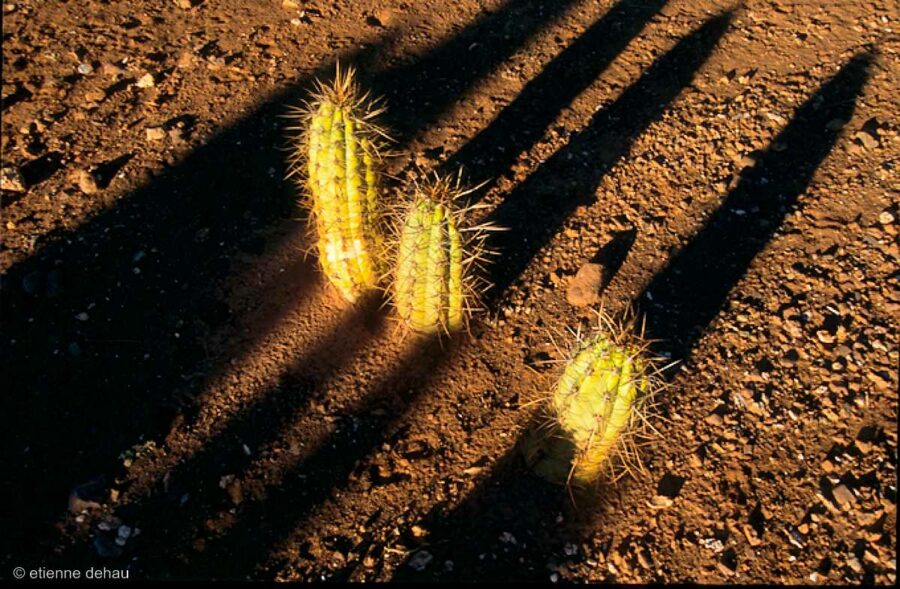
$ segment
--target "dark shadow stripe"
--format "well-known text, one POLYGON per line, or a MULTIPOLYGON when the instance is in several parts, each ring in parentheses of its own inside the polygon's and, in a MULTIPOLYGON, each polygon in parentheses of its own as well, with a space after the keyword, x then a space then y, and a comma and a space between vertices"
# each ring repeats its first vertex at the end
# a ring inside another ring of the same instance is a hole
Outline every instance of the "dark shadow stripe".
POLYGON ((666 4, 666 0, 620 0, 570 45, 548 63, 538 76, 530 80, 514 100, 484 129, 441 166, 446 173, 453 173, 462 165, 472 186, 485 181, 494 181, 499 175, 506 173, 522 152, 528 150, 542 138, 559 113, 596 80, 646 24, 666 4))
POLYGON ((509 231, 492 233, 487 246, 499 252, 504 263, 491 265, 491 279, 494 285, 487 297, 488 305, 492 307, 527 267, 538 252, 552 239, 579 204, 588 204, 594 201, 594 193, 603 177, 630 149, 634 139, 652 123, 660 118, 669 104, 692 82, 694 74, 706 60, 730 23, 731 12, 709 20, 702 26, 681 40, 625 90, 613 104, 597 113, 586 127, 572 138, 567 145, 547 160, 530 176, 510 193, 486 220, 509 231))
POLYGON ((787 216, 796 209, 815 172, 834 146, 840 133, 827 128, 832 119, 850 120, 858 97, 867 79, 871 56, 859 53, 798 109, 788 125, 776 136, 751 169, 745 171, 738 183, 695 236, 654 277, 637 300, 646 315, 648 337, 661 340, 659 348, 678 359, 686 358, 705 329, 724 305, 730 292, 745 273, 753 260, 772 238, 787 216))

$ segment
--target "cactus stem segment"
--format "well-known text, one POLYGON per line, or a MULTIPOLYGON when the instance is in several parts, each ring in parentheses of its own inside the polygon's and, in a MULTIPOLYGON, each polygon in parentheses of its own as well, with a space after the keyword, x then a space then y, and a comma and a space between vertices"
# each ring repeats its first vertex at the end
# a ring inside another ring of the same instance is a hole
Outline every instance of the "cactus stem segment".
POLYGON ((478 299, 485 282, 478 270, 487 257, 483 244, 486 232, 493 229, 488 226, 466 226, 465 219, 474 207, 464 208, 457 205, 460 198, 472 190, 461 190, 459 176, 455 180, 437 175, 420 184, 414 183, 412 197, 398 217, 396 225, 397 244, 393 255, 395 268, 392 295, 400 319, 414 331, 426 334, 452 333, 464 328, 471 314, 479 308, 478 299))
POLYGON ((657 431, 646 417, 660 386, 657 376, 671 365, 659 368, 660 362, 648 353, 649 342, 643 339, 643 331, 635 334, 633 318, 628 317, 617 324, 601 311, 599 328, 585 340, 579 336, 576 350, 548 398, 543 400, 543 422, 527 436, 525 444, 526 459, 538 475, 552 482, 578 488, 588 487, 605 475, 613 481, 626 474, 644 471, 638 448, 657 431))
POLYGON ((308 195, 308 206, 314 223, 319 261, 324 273, 348 301, 354 302, 364 293, 376 288, 384 267, 383 254, 384 242, 382 224, 383 213, 380 206, 382 154, 388 136, 374 121, 384 111, 358 86, 353 68, 342 69, 338 63, 333 83, 327 84, 317 80, 317 91, 307 104, 293 110, 290 116, 300 120, 300 125, 288 129, 300 133, 293 138, 294 146, 288 177, 304 178, 299 183, 308 195))

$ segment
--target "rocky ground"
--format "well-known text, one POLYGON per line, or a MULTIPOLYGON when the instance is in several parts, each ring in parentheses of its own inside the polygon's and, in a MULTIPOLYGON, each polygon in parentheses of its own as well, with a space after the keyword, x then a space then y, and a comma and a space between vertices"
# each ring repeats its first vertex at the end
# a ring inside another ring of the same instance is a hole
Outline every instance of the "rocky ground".
POLYGON ((835 584, 896 582, 898 294, 898 15, 891 1, 831 2, 672 0, 455 0, 436 6, 423 0, 172 0, 53 2, 10 0, 3 3, 2 173, 2 296, 3 578, 16 567, 128 567, 133 577, 394 580, 535 580, 835 584), (290 121, 282 117, 338 59, 354 63, 389 108, 383 122, 397 138, 390 198, 428 171, 465 169, 487 220, 510 229, 490 238, 501 258, 488 269, 494 286, 468 334, 435 342, 409 338, 377 299, 348 307, 318 273, 299 193, 285 177, 290 121), (590 328, 600 305, 612 312, 638 307, 657 353, 680 363, 666 373, 653 422, 660 433, 642 452, 646 473, 601 486, 594 498, 577 501, 527 472, 519 442, 574 339, 569 330, 590 328))

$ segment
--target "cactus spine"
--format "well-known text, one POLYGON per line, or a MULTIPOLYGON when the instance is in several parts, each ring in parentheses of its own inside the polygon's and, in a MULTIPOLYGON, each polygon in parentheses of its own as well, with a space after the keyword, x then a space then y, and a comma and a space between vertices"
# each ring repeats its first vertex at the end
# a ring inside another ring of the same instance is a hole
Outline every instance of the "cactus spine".
POLYGON ((526 457, 538 475, 554 483, 585 487, 598 480, 605 471, 613 475, 619 467, 629 468, 629 461, 637 458, 633 442, 634 436, 646 425, 642 411, 653 387, 652 361, 644 357, 645 347, 626 337, 623 331, 615 335, 603 329, 583 344, 566 367, 547 404, 548 431, 533 434, 526 444, 526 457))
POLYGON ((455 185, 445 178, 436 177, 425 184, 414 186, 414 196, 401 220, 396 256, 393 295, 396 308, 401 319, 413 330, 425 334, 449 333, 462 329, 476 299, 473 283, 477 276, 470 272, 472 263, 483 258, 483 231, 490 228, 483 226, 461 229, 461 220, 468 209, 457 209, 453 201, 468 192, 460 191, 458 179, 455 185))
POLYGON ((380 226, 381 148, 386 134, 372 122, 381 112, 358 87, 352 67, 342 71, 339 65, 332 85, 318 84, 318 92, 311 103, 298 112, 304 123, 292 164, 291 175, 305 168, 306 182, 316 233, 316 245, 321 266, 325 274, 348 301, 353 302, 365 292, 376 287, 382 271, 382 255, 383 239, 380 226))

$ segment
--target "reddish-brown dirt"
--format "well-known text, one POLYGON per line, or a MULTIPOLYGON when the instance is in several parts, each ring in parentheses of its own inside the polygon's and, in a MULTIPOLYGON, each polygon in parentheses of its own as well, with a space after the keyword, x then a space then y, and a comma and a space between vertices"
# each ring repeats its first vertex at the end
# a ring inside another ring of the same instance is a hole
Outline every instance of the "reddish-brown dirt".
POLYGON ((146 0, 130 2, 9 0, 3 3, 2 383, 2 578, 17 567, 129 569, 133 578, 252 578, 298 580, 555 580, 649 582, 892 583, 896 581, 898 244, 897 11, 893 2, 748 0, 742 4, 709 0, 405 0, 146 0), (499 256, 488 272, 495 285, 468 334, 433 342, 408 337, 377 299, 349 307, 318 272, 297 187, 285 180, 288 106, 297 105, 337 58, 358 65, 364 84, 386 98, 384 122, 397 137, 392 200, 413 177, 463 165, 489 220, 510 229, 490 239, 499 256), (609 278, 601 303, 615 313, 634 303, 643 315, 656 352, 682 362, 668 372, 654 423, 661 435, 642 452, 647 473, 604 486, 574 507, 565 491, 529 474, 518 447, 540 397, 558 376, 567 329, 588 328, 598 306, 572 307, 565 290, 580 267, 596 260, 609 278))

